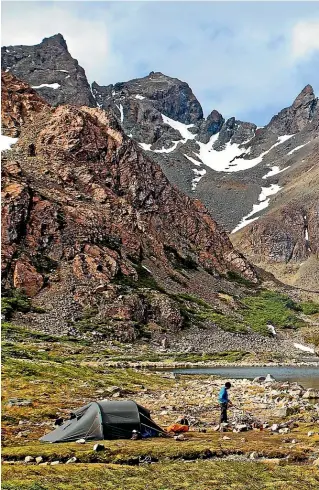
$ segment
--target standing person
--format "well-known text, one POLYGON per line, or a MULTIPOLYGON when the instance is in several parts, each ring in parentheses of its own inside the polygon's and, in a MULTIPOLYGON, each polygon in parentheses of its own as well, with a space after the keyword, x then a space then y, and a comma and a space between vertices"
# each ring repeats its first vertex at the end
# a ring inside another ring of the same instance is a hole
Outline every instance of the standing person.
POLYGON ((227 412, 227 408, 232 405, 232 404, 229 399, 228 395, 228 391, 231 387, 231 383, 226 381, 225 386, 224 385, 221 389, 219 393, 218 401, 220 405, 221 410, 220 423, 228 423, 227 412))

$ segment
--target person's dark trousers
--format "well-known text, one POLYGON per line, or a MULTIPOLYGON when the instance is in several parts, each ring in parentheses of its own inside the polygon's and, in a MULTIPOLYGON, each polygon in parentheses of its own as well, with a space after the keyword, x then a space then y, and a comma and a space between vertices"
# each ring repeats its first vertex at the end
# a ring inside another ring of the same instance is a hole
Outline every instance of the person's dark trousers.
POLYGON ((227 408, 228 404, 226 403, 221 403, 220 406, 221 408, 220 423, 226 423, 228 422, 227 413, 227 408))

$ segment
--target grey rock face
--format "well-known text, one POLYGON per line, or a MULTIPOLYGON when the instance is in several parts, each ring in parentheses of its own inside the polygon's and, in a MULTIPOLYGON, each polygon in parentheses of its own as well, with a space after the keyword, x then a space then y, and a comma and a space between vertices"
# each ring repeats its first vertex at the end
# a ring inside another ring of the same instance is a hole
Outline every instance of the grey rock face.
POLYGON ((199 126, 198 140, 205 144, 209 142, 210 137, 220 131, 224 123, 224 118, 217 110, 213 110, 206 119, 202 120, 199 126))
POLYGON ((200 104, 192 92, 188 84, 177 79, 166 76, 159 72, 152 72, 147 76, 142 78, 107 86, 100 86, 94 81, 92 85, 92 92, 100 108, 112 109, 120 121, 126 133, 138 141, 147 144, 157 144, 153 149, 169 148, 174 140, 179 140, 182 136, 163 121, 162 114, 174 120, 187 124, 194 124, 203 119, 203 112, 200 104))
POLYGON ((83 68, 78 64, 77 60, 73 59, 68 50, 66 42, 61 34, 58 34, 43 40, 40 44, 33 46, 14 46, 2 47, 1 51, 2 69, 11 72, 18 78, 30 84, 46 101, 55 106, 62 104, 70 104, 79 106, 86 105, 91 107, 95 107, 96 103, 93 97, 83 68), (50 85, 46 86, 39 87, 42 85, 50 85))
POLYGON ((316 111, 318 111, 318 100, 315 96, 313 89, 311 85, 307 85, 297 97, 291 106, 283 110, 277 115, 273 117, 267 127, 267 129, 279 135, 286 134, 293 134, 303 130, 306 126, 313 118, 316 111))

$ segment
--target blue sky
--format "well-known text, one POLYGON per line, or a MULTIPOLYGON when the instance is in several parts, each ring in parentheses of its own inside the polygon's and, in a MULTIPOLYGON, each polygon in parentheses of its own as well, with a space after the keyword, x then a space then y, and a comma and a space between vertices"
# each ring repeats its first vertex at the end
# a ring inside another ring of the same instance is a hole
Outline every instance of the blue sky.
POLYGON ((289 105, 307 83, 311 84, 319 95, 319 3, 315 2, 168 2, 52 2, 11 2, 2 2, 2 45, 39 43, 44 38, 59 32, 64 35, 71 53, 85 69, 90 82, 96 80, 101 86, 147 75, 152 69, 183 80, 189 84, 202 105, 205 114, 216 108, 226 117, 234 116, 263 126, 279 110, 289 105))

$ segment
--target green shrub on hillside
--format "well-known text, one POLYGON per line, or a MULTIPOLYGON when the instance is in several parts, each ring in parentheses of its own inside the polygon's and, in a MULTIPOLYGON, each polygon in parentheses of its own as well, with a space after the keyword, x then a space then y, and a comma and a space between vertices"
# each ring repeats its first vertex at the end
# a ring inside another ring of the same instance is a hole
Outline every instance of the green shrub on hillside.
POLYGON ((7 319, 11 318, 11 317, 15 311, 28 312, 31 308, 31 301, 22 290, 18 289, 14 289, 9 291, 7 296, 1 298, 1 312, 5 317, 7 319))
POLYGON ((307 315, 310 315, 319 313, 319 304, 312 301, 308 301, 310 302, 302 302, 300 305, 300 307, 303 313, 307 315))
POLYGON ((243 310, 243 316, 245 320, 253 330, 264 333, 268 330, 267 325, 270 324, 278 328, 292 328, 294 329, 304 325, 303 321, 299 319, 296 313, 299 309, 298 305, 286 295, 271 291, 264 291, 256 296, 251 296, 243 299, 243 303, 248 308, 243 310))

